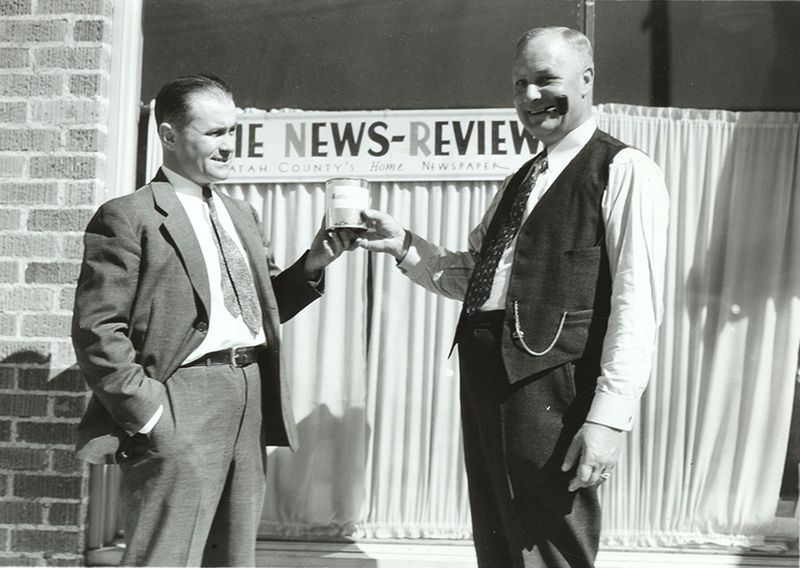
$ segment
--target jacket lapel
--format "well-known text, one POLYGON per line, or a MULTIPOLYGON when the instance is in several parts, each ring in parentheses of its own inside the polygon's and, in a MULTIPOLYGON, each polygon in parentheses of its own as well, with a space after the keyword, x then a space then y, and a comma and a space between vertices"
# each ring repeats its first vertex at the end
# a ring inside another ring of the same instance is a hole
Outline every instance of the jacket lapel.
POLYGON ((168 237, 172 240, 193 286, 206 310, 206 314, 210 314, 210 290, 204 257, 190 220, 172 187, 166 180, 161 170, 151 183, 155 204, 165 217, 163 225, 168 237))

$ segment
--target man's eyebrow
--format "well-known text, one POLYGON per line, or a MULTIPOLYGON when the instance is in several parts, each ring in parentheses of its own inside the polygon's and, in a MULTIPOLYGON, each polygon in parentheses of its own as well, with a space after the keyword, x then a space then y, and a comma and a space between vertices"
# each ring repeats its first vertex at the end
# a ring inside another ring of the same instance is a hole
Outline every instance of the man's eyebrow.
POLYGON ((226 132, 232 128, 226 125, 221 125, 223 126, 212 126, 204 130, 203 132, 208 133, 221 133, 226 132))

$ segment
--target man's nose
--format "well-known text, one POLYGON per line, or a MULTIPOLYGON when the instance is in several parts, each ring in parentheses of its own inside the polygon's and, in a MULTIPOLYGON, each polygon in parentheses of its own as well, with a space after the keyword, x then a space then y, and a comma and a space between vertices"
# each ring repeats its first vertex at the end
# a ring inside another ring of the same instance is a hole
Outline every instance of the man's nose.
POLYGON ((526 100, 533 101, 537 100, 541 98, 541 91, 537 86, 532 84, 528 84, 525 91, 525 96, 526 100))
POLYGON ((233 152, 235 146, 236 134, 234 131, 223 136, 219 147, 220 151, 229 152, 233 152))

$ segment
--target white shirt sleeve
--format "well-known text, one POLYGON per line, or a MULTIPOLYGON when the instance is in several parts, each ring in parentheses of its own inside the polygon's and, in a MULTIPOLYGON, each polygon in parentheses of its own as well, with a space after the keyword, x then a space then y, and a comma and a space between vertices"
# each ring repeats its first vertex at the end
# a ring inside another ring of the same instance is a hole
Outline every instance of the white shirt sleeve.
POLYGON ((163 405, 159 405, 158 409, 146 424, 140 429, 138 433, 145 434, 149 434, 158 422, 162 414, 164 409, 163 405))
POLYGON ((428 290, 452 299, 463 300, 466 294, 468 283, 485 235, 511 176, 509 176, 505 181, 500 191, 497 192, 479 224, 468 234, 468 251, 451 251, 443 247, 435 245, 413 233, 408 252, 398 264, 402 272, 414 282, 428 290))
POLYGON ((631 430, 639 405, 639 400, 649 380, 658 326, 662 320, 669 199, 661 170, 647 155, 633 148, 627 148, 618 153, 610 166, 608 187, 603 197, 602 206, 612 281, 611 310, 601 358, 601 371, 594 400, 587 420, 622 430, 631 430))

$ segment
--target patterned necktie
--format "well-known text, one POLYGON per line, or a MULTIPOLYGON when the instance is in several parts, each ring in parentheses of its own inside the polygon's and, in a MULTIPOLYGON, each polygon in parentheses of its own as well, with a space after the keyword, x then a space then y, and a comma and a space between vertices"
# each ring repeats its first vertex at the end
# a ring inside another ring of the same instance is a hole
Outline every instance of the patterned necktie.
POLYGON ((208 205, 216 245, 219 257, 224 304, 227 310, 234 316, 241 315, 244 322, 253 334, 257 333, 261 325, 260 305, 258 301, 255 288, 250 270, 241 251, 234 241, 221 225, 219 217, 210 188, 204 186, 203 195, 208 205))
POLYGON ((468 315, 472 315, 483 305, 490 295, 496 270, 505 249, 513 239, 519 230, 529 196, 539 176, 548 169, 546 150, 538 155, 532 166, 530 175, 520 186, 504 223, 492 242, 485 248, 485 252, 478 259, 471 275, 464 303, 464 309, 468 315))

